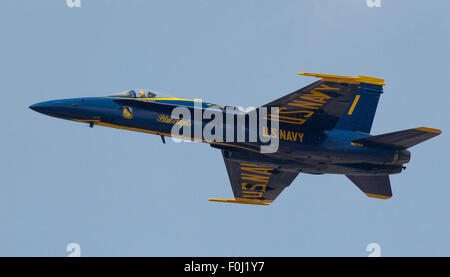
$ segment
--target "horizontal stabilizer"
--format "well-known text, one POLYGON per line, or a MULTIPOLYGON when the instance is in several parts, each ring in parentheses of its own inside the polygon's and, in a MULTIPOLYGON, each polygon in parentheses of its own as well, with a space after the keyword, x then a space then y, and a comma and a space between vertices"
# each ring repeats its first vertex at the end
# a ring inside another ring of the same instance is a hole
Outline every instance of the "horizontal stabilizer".
POLYGON ((388 199, 392 197, 391 185, 390 184, 389 175, 382 175, 366 176, 346 175, 356 186, 368 196, 370 197, 384 199, 388 199))
POLYGON ((416 128, 379 135, 373 136, 352 140, 352 142, 370 146, 378 146, 391 148, 396 149, 406 149, 441 134, 441 130, 431 128, 423 127, 416 128))

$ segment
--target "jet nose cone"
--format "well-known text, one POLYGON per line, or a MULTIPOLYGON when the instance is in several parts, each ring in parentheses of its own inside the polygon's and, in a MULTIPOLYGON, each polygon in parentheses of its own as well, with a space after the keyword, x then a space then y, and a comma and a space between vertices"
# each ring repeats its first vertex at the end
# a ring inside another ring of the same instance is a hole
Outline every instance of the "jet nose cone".
POLYGON ((34 104, 28 107, 31 109, 37 112, 41 112, 42 108, 42 107, 41 103, 38 103, 34 104))
POLYGON ((30 106, 28 107, 31 109, 35 111, 46 115, 55 117, 64 118, 70 117, 73 109, 70 103, 70 101, 64 100, 51 100, 53 101, 49 101, 37 103, 30 106))
POLYGON ((52 105, 51 101, 46 101, 48 102, 42 102, 34 104, 28 107, 31 109, 37 112, 45 114, 49 114, 49 113, 56 108, 54 107, 56 106, 52 105))
POLYGON ((93 118, 98 119, 98 116, 95 111, 96 110, 92 111, 90 106, 85 103, 89 102, 84 99, 76 98, 71 99, 52 100, 38 103, 29 106, 30 109, 43 114, 54 117, 63 119, 76 120, 88 120, 93 118))

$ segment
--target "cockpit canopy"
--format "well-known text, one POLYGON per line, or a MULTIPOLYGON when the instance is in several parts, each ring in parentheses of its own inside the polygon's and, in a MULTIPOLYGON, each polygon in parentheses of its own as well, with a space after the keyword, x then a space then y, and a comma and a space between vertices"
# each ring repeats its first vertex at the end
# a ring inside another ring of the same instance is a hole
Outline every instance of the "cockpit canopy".
POLYGON ((137 89, 133 89, 131 90, 130 90, 122 92, 112 95, 112 96, 117 97, 136 98, 155 98, 168 97, 172 97, 172 96, 165 94, 154 92, 147 90, 137 89))

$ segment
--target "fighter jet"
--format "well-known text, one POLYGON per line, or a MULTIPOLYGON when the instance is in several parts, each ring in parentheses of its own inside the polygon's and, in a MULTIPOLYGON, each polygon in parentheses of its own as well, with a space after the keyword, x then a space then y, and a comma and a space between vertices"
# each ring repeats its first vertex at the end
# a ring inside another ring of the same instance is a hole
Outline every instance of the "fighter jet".
POLYGON ((370 135, 371 129, 380 96, 383 92, 384 80, 379 78, 364 76, 353 77, 299 72, 300 75, 319 77, 318 81, 264 105, 252 110, 214 104, 197 100, 182 99, 146 90, 130 90, 110 96, 77 98, 42 102, 29 106, 33 110, 53 117, 86 123, 91 127, 98 125, 159 135, 165 144, 165 137, 204 142, 221 151, 232 187, 234 199, 208 199, 212 201, 262 205, 269 205, 284 189, 290 185, 299 173, 310 174, 343 174, 369 197, 387 199, 392 197, 389 175, 402 172, 410 159, 409 148, 440 134, 441 130, 425 127, 421 127, 377 135, 370 135))

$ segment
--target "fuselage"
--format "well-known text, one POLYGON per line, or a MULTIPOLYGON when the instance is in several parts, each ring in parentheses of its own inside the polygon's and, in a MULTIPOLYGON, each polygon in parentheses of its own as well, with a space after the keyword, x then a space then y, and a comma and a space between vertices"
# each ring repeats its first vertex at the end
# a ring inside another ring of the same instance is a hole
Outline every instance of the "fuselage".
POLYGON ((287 168, 313 174, 331 173, 340 174, 392 174, 402 172, 403 164, 409 162, 410 152, 406 150, 396 150, 380 147, 368 147, 352 142, 352 140, 369 136, 365 133, 335 129, 331 130, 322 130, 306 129, 299 126, 281 123, 277 126, 258 127, 253 129, 245 124, 245 136, 249 137, 252 133, 259 132, 264 137, 278 140, 277 152, 269 153, 261 153, 261 145, 265 144, 259 138, 255 141, 240 141, 236 139, 236 135, 239 131, 236 122, 238 116, 245 116, 246 112, 236 109, 228 109, 222 106, 197 100, 192 100, 169 97, 136 97, 110 96, 108 97, 89 97, 58 100, 42 102, 29 107, 34 110, 53 117, 87 123, 92 126, 96 125, 142 132, 181 139, 205 142, 224 151, 233 150, 241 151, 244 155, 256 155, 267 164, 282 164, 287 168), (207 111, 221 114, 221 125, 215 127, 214 133, 223 132, 223 139, 213 140, 206 138, 201 131, 205 129, 215 117, 204 117, 207 111), (192 116, 188 118, 172 117, 175 108, 189 111, 192 116), (174 126, 191 131, 180 133, 174 133, 174 126), (227 136, 231 129, 234 135, 227 136))

